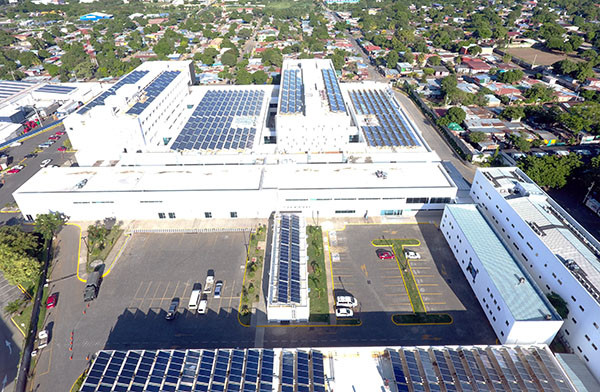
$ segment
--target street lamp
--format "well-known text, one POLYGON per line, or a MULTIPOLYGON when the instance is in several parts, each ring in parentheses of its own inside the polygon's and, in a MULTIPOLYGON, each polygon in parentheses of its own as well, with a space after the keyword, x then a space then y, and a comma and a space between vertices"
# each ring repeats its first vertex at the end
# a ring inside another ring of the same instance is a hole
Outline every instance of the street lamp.
POLYGON ((85 242, 87 252, 89 253, 89 246, 86 240, 88 238, 85 235, 80 238, 84 241, 84 244, 85 242))

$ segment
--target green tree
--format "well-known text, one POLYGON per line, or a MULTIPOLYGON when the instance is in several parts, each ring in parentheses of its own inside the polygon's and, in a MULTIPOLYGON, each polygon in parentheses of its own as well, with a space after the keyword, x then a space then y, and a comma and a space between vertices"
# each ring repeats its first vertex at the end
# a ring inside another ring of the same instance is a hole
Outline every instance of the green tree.
POLYGON ((237 57, 234 52, 230 49, 221 55, 221 62, 223 65, 230 66, 235 66, 237 62, 237 57))
POLYGON ((273 48, 267 48, 261 55, 263 65, 268 66, 273 66, 282 67, 283 57, 279 49, 273 48))
POLYGON ((49 241, 59 229, 64 225, 65 219, 63 215, 58 212, 54 212, 56 213, 38 214, 36 217, 34 231, 41 234, 45 240, 49 241))
POLYGON ((487 139, 487 135, 483 132, 477 131, 473 132, 470 132, 468 135, 469 141, 473 143, 479 143, 487 139))
POLYGON ((520 151, 525 152, 526 152, 530 151, 531 147, 531 143, 520 135, 511 134, 510 136, 509 134, 509 139, 512 145, 520 151))
POLYGON ((38 260, 24 253, 11 248, 8 244, 0 243, 0 269, 8 282, 13 285, 21 284, 27 286, 34 282, 38 277, 40 270, 40 264, 38 260))
POLYGON ((243 85, 252 84, 253 80, 253 78, 251 74, 246 70, 242 69, 237 72, 235 83, 239 85, 243 85))
POLYGON ((570 155, 560 157, 556 155, 539 157, 533 156, 528 156, 518 162, 518 166, 534 181, 540 186, 547 188, 563 188, 567 183, 574 170, 582 165, 580 157, 576 154, 568 154, 570 155))
POLYGON ((173 53, 175 48, 174 46, 174 42, 170 39, 169 40, 166 36, 162 38, 154 45, 153 49, 153 52, 160 56, 164 56, 165 57, 173 53))
POLYGON ((266 83, 268 79, 268 74, 261 70, 260 70, 253 73, 252 76, 254 84, 266 84, 266 83))
POLYGON ((497 76, 499 81, 503 83, 506 83, 513 84, 519 81, 524 77, 524 73, 523 71, 518 69, 513 69, 515 70, 511 70, 503 72, 502 72, 497 76))
POLYGON ((427 62, 433 66, 439 66, 441 63, 441 58, 438 56, 432 56, 428 58, 427 62))
POLYGON ((391 50, 386 57, 386 64, 387 68, 394 69, 399 61, 399 56, 398 54, 395 50, 391 50))
POLYGON ((548 102, 554 99, 554 90, 540 83, 532 86, 532 87, 525 91, 523 95, 527 98, 527 102, 538 102, 536 101, 544 102, 548 102))
POLYGON ((500 117, 506 120, 511 121, 517 121, 523 117, 524 117, 525 113, 523 108, 519 106, 509 106, 504 108, 504 110, 500 113, 500 117))

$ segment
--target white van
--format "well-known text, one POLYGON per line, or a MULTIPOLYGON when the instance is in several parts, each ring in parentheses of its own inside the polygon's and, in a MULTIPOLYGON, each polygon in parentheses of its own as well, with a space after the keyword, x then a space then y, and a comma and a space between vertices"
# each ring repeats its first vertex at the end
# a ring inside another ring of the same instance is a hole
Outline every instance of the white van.
POLYGON ((358 302, 357 302, 356 298, 355 298, 351 296, 337 296, 336 299, 336 306, 339 307, 346 307, 350 308, 358 306, 358 302))
POLYGON ((197 310, 200 301, 201 295, 201 289, 197 289, 192 291, 188 305, 188 309, 193 312, 197 310))
POLYGON ((205 294, 200 301, 199 303, 197 312, 200 314, 205 314, 207 311, 207 298, 205 294))

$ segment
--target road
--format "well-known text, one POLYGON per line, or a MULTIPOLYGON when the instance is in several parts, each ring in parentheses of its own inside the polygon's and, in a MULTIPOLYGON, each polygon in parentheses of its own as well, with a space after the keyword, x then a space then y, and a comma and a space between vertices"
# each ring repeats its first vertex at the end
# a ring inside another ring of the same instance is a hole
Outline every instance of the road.
MULTIPOLYGON (((46 159, 52 159, 51 165, 62 165, 69 160, 73 160, 74 153, 62 152, 56 151, 68 137, 66 135, 62 136, 58 141, 48 148, 44 149, 34 157, 30 158, 24 157, 36 150, 38 145, 48 140, 48 137, 58 131, 64 131, 64 126, 61 124, 55 128, 44 132, 24 141, 22 145, 17 147, 9 147, 1 151, 0 153, 6 154, 12 157, 12 163, 8 166, 11 167, 19 164, 25 166, 19 173, 13 174, 4 173, 0 175, 1 180, 0 185, 0 208, 14 202, 12 194, 23 184, 33 176, 40 168, 40 163, 46 159)), ((21 222, 22 218, 20 214, 14 214, 2 213, 0 216, 0 224, 16 224, 21 222)))
POLYGON ((20 357, 20 350, 22 338, 14 328, 9 327, 5 322, 11 322, 4 317, 0 321, 0 392, 9 391, 13 389, 19 361, 20 357))

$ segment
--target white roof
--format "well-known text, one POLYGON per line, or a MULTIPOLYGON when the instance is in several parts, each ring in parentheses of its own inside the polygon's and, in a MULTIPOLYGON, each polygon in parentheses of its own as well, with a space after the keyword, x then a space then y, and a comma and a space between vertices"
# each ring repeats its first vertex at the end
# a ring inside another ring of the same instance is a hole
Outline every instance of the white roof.
POLYGON ((130 167, 76 167, 48 168, 42 169, 15 192, 22 193, 107 192, 122 192, 146 190, 161 191, 186 190, 242 190, 259 189, 262 182, 262 189, 274 188, 283 189, 323 189, 440 188, 456 187, 440 166, 435 163, 401 163, 397 164, 298 164, 260 165, 160 166, 130 167), (375 170, 381 170, 387 174, 386 180, 375 175, 375 170), (85 179, 87 183, 80 189, 76 188, 76 184, 85 179))

